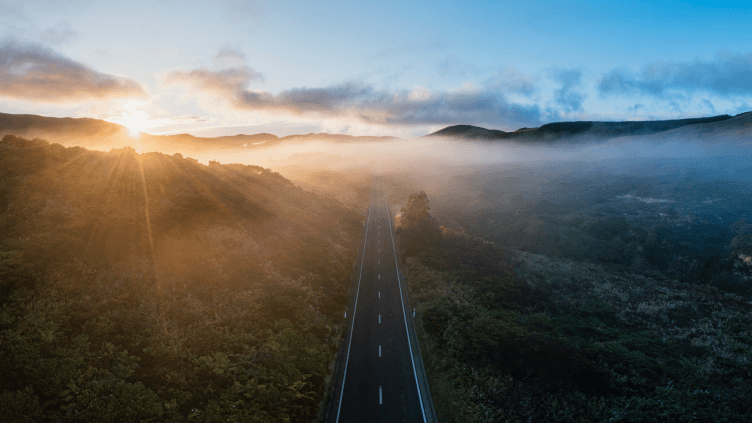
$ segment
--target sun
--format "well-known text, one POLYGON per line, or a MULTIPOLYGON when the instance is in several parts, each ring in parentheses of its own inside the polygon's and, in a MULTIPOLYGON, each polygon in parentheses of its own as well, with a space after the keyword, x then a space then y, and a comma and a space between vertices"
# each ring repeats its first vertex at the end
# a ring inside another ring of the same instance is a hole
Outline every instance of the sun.
POLYGON ((124 126, 128 129, 130 135, 135 137, 137 136, 146 129, 150 127, 151 125, 150 119, 147 113, 143 111, 133 111, 130 115, 126 115, 119 118, 116 122, 117 123, 124 126))
POLYGON ((147 112, 143 110, 139 110, 139 106, 143 106, 144 103, 130 101, 123 104, 124 112, 123 110, 120 116, 112 117, 106 120, 126 127, 130 136, 136 138, 145 130, 154 126, 154 120, 149 116, 147 112))

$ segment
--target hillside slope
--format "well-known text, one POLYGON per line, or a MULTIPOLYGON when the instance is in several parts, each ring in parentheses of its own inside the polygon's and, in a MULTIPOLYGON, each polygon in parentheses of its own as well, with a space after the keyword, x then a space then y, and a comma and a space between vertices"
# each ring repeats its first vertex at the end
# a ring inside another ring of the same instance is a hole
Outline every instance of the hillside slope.
POLYGON ((69 420, 114 421, 311 421, 316 417, 338 341, 363 216, 338 201, 305 192, 277 174, 256 166, 210 164, 205 166, 180 155, 138 154, 131 148, 99 152, 7 136, 0 143, 0 375, 2 411, 16 421, 69 420))

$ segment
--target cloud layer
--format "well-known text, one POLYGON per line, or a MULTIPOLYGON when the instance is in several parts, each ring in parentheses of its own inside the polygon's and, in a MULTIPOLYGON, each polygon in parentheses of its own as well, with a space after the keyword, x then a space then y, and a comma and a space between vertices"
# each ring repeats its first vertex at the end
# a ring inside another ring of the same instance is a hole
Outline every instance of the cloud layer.
MULTIPOLYGON (((394 91, 380 90, 371 85, 359 82, 348 82, 321 88, 296 88, 283 91, 277 94, 248 88, 249 83, 262 80, 261 75, 246 65, 241 65, 218 70, 200 69, 172 72, 166 75, 165 82, 169 84, 179 84, 226 99, 235 109, 287 113, 297 115, 355 118, 362 122, 371 124, 404 125, 453 124, 458 122, 481 125, 531 126, 540 123, 541 113, 539 106, 515 103, 508 100, 506 93, 523 93, 533 91, 530 87, 517 87, 520 81, 515 80, 504 83, 496 81, 483 87, 469 86, 457 91, 433 92, 421 87, 410 90, 394 91)), ((238 58, 243 56, 224 49, 217 56, 238 58)))
POLYGON ((672 89, 691 91, 706 91, 724 95, 747 95, 752 94, 752 53, 738 54, 721 53, 712 61, 697 60, 689 62, 656 61, 647 65, 637 74, 624 69, 616 69, 602 75, 597 88, 602 95, 640 92, 655 95, 661 95, 666 91, 672 89))
POLYGON ((101 99, 121 97, 144 97, 148 95, 145 89, 136 81, 126 78, 100 73, 82 64, 60 55, 49 49, 37 44, 22 43, 14 40, 5 40, 0 46, 0 96, 10 97, 18 99, 56 103, 76 102, 94 99, 101 99))
POLYGON ((566 70, 564 71, 559 71, 555 77, 556 81, 561 84, 561 88, 555 91, 554 96, 554 100, 559 107, 568 112, 579 112, 583 111, 582 102, 586 96, 575 90, 581 85, 582 73, 580 70, 566 70))

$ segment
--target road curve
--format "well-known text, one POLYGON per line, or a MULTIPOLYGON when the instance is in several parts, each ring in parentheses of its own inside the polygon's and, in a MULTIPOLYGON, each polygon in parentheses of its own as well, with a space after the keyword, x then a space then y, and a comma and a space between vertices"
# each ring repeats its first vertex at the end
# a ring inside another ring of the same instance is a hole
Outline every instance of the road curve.
POLYGON ((368 210, 360 267, 357 276, 354 296, 348 308, 349 331, 344 340, 340 351, 335 383, 326 418, 326 422, 337 423, 362 422, 415 422, 434 423, 435 418, 417 344, 412 330, 411 311, 406 309, 407 305, 406 291, 400 278, 388 203, 382 189, 372 189, 370 206, 368 210))

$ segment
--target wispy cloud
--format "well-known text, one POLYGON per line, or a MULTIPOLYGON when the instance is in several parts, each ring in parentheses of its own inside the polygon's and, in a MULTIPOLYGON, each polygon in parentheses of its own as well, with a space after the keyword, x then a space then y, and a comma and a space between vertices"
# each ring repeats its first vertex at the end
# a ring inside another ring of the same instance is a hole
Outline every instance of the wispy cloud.
MULTIPOLYGON (((266 91, 248 88, 250 83, 262 80, 261 75, 245 65, 216 70, 203 69, 170 72, 165 79, 166 84, 179 84, 226 99, 235 109, 306 115, 311 114, 324 117, 344 117, 353 118, 366 123, 388 125, 394 124, 405 125, 451 124, 460 123, 497 126, 524 126, 539 124, 541 113, 538 106, 513 103, 507 99, 503 84, 494 84, 482 87, 469 86, 455 91, 434 92, 422 87, 413 90, 387 91, 356 80, 321 88, 294 88, 275 94, 266 91)), ((518 85, 513 80, 509 87, 518 85)), ((531 90, 525 87, 522 91, 531 90)))
POLYGON ((747 95, 752 94, 752 53, 742 54, 733 54, 725 52, 717 54, 715 60, 673 61, 658 61, 648 64, 638 74, 625 69, 614 69, 602 75, 598 85, 598 90, 602 95, 619 94, 639 92, 655 95, 661 95, 666 91, 672 89, 694 92, 699 91, 705 91, 723 95, 747 95))
POLYGON ((60 22, 54 26, 45 30, 40 34, 40 38, 46 43, 52 45, 58 45, 65 44, 69 42, 79 34, 72 30, 69 23, 65 22, 60 22))
POLYGON ((573 70, 562 70, 556 71, 554 78, 555 81, 561 84, 560 88, 554 92, 554 101, 563 111, 570 112, 580 112, 583 110, 582 103, 585 97, 578 89, 580 87, 582 78, 582 71, 575 69, 573 70))
POLYGON ((77 102, 95 99, 103 99, 121 97, 147 97, 147 92, 139 83, 131 79, 98 72, 82 64, 58 54, 50 49, 38 44, 25 43, 12 39, 6 39, 0 45, 0 95, 18 99, 56 103, 77 102))
POLYGON ((232 48, 228 47, 222 47, 213 57, 214 62, 221 66, 226 65, 243 65, 245 62, 246 56, 242 53, 232 48))
POLYGON ((492 77, 485 82, 485 86, 499 90, 503 92, 519 94, 526 96, 530 96, 536 93, 538 89, 529 76, 521 72, 513 66, 510 66, 496 71, 492 77))
POLYGON ((181 84, 193 87, 195 89, 221 96, 245 91, 247 84, 252 81, 257 80, 263 80, 262 76, 246 65, 215 71, 207 69, 196 69, 187 72, 177 71, 169 73, 164 81, 169 84, 181 84))

